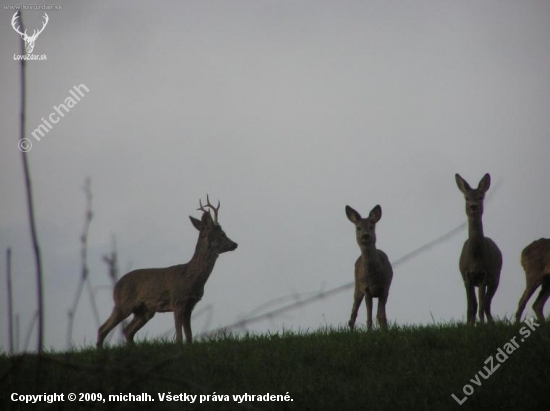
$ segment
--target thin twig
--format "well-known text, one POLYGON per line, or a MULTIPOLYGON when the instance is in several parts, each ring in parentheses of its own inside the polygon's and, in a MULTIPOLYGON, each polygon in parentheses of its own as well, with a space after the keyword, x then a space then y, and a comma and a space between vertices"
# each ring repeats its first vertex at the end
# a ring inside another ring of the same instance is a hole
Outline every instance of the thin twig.
POLYGON ((27 351, 30 340, 34 326, 39 316, 39 312, 37 311, 33 316, 27 332, 23 348, 23 352, 27 351))
POLYGON ((19 314, 15 314, 15 352, 19 352, 20 340, 20 327, 19 314))
POLYGON ((72 337, 74 318, 84 285, 86 284, 94 316, 98 328, 100 322, 99 315, 92 286, 89 280, 89 269, 87 263, 87 254, 88 236, 89 230, 93 216, 92 207, 91 178, 86 177, 84 189, 86 196, 86 210, 84 228, 80 239, 81 241, 81 277, 73 303, 68 313, 69 321, 67 340, 68 349, 70 349, 72 342, 72 337))
MULTIPOLYGON (((113 234, 111 237, 111 254, 103 256, 103 260, 108 266, 108 274, 110 279, 112 283, 112 287, 111 291, 113 292, 115 287, 118 280, 118 258, 116 244, 116 238, 113 234)), ((121 338, 124 338, 124 333, 123 331, 128 321, 124 320, 120 324, 119 329, 121 338)), ((108 341, 109 341, 113 334, 107 337, 108 341)))
MULTIPOLYGON (((38 320, 38 335, 37 348, 38 354, 42 354, 44 343, 44 313, 43 290, 41 255, 40 250, 35 222, 33 200, 29 167, 27 159, 29 152, 21 150, 25 181, 29 220, 32 240, 35 258, 37 283, 38 320)), ((21 88, 21 99, 20 128, 19 147, 24 146, 25 132, 26 89, 26 78, 25 59, 20 59, 21 88)), ((23 19, 21 13, 20 20, 20 29, 24 31, 23 19)), ((21 55, 25 54, 24 42, 21 42, 21 55)))
POLYGON ((12 294, 11 271, 11 248, 7 248, 7 282, 8 304, 8 323, 9 345, 9 354, 13 356, 14 350, 13 325, 13 301, 12 294))

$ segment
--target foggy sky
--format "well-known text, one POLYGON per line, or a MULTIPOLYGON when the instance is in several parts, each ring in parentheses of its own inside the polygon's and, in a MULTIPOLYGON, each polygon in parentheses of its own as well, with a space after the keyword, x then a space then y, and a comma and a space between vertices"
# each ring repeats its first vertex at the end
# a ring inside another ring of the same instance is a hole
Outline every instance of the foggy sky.
MULTIPOLYGON (((353 281, 353 265, 359 254, 352 225, 343 212, 347 203, 365 216, 378 203, 384 212, 377 228, 378 245, 393 261, 465 222, 464 200, 453 179, 457 171, 474 187, 487 171, 493 176, 483 216, 485 234, 498 243, 504 258, 500 286, 493 301, 493 314, 500 318, 511 317, 526 283, 518 255, 532 240, 550 236, 548 161, 550 146, 550 3, 543 1, 198 1, 174 2, 72 2, 59 11, 48 11, 49 23, 37 40, 33 54, 47 54, 47 60, 27 63, 27 137, 34 143, 29 155, 45 281, 46 348, 65 349, 69 311, 80 279, 80 240, 85 216, 84 178, 91 176, 94 217, 90 228, 88 262, 102 323, 113 307, 107 268, 101 257, 111 252, 111 236, 116 236, 120 274, 136 268, 159 267, 188 262, 198 237, 187 216, 199 217, 198 198, 221 199, 220 224, 240 248, 220 256, 192 322, 194 334, 228 325, 284 295, 291 301, 353 281), (38 142, 29 134, 81 83, 91 90, 38 142)), ((19 53, 22 39, 10 26, 14 10, 1 10, 0 30, 1 115, 0 184, 2 203, 0 211, 1 312, 7 308, 5 281, 5 249, 12 247, 15 303, 21 326, 20 350, 36 307, 35 277, 18 140, 19 132, 19 64, 12 56, 19 53)), ((457 259, 468 232, 464 231, 403 265, 396 265, 386 312, 391 323, 412 324, 465 320, 466 299, 457 259)), ((350 316, 353 289, 248 328, 253 331, 314 330, 322 326, 344 326, 350 316)), ((77 311, 73 342, 78 347, 95 343, 97 327, 85 292, 77 311)), ((137 335, 137 340, 175 335, 172 313, 158 314, 137 335)), ((42 25, 42 11, 22 12, 28 32, 42 25)), ((7 317, 0 316, 0 349, 7 350, 7 317)), ((362 304, 357 322, 363 326, 367 318, 362 304)), ((36 347, 34 333, 28 349, 36 347)))

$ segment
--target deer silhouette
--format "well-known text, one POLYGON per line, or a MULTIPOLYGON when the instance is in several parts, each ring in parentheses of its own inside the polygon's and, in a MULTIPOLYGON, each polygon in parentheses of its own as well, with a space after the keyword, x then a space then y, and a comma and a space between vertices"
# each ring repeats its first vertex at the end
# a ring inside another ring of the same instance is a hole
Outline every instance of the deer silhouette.
POLYGON ((477 303, 474 287, 478 287, 479 301, 479 318, 481 323, 485 322, 485 316, 492 323, 491 302, 498 288, 502 264, 502 254, 495 242, 491 239, 484 236, 482 220, 484 196, 490 186, 490 176, 487 172, 480 181, 476 189, 472 189, 468 183, 458 174, 455 175, 456 183, 460 191, 464 194, 466 206, 466 214, 468 218, 468 237, 463 246, 459 261, 460 270, 466 290, 467 300, 467 320, 468 324, 474 324, 476 319, 477 303))
POLYGON ((539 322, 545 322, 545 318, 543 314, 544 305, 550 296, 550 239, 542 238, 533 242, 525 247, 521 254, 521 263, 524 269, 526 278, 526 288, 518 304, 518 309, 515 316, 518 323, 520 322, 523 311, 529 299, 540 285, 541 289, 540 292, 533 306, 533 309, 539 322))
POLYGON ((349 206, 345 207, 347 218, 356 226, 356 240, 361 251, 361 255, 355 262, 355 280, 354 301, 348 326, 353 330, 361 301, 365 298, 367 311, 367 328, 371 331, 373 323, 372 318, 373 298, 378 298, 377 322, 382 329, 388 329, 385 308, 393 275, 392 267, 387 256, 383 251, 376 248, 375 225, 382 217, 382 208, 377 204, 371 211, 367 218, 362 218, 360 214, 349 206))
POLYGON ((123 331, 128 345, 133 344, 133 336, 158 312, 174 312, 176 335, 176 342, 183 343, 182 328, 188 343, 192 343, 191 316, 194 307, 203 296, 205 284, 212 272, 219 254, 237 249, 237 244, 227 237, 218 222, 219 201, 217 207, 213 207, 207 196, 207 205, 203 206, 201 201, 199 210, 203 211, 201 220, 189 216, 193 226, 199 231, 199 235, 194 254, 188 263, 165 268, 139 269, 126 274, 116 283, 113 294, 115 305, 109 319, 98 329, 97 348, 101 348, 105 338, 110 331, 131 314, 135 314, 133 318, 123 331), (214 219, 210 213, 211 209, 214 213, 214 219))

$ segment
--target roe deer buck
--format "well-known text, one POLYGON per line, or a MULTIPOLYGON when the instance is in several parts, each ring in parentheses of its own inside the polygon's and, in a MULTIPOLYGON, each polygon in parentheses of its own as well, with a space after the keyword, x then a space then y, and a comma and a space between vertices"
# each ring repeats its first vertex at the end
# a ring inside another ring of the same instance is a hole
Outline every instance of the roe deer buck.
POLYGON ((359 306, 365 296, 367 311, 367 329, 372 330, 372 316, 373 298, 378 298, 378 305, 377 318, 379 326, 383 329, 388 329, 385 308, 393 275, 392 267, 387 256, 383 251, 376 248, 375 224, 381 219, 382 211, 381 206, 377 205, 370 211, 368 218, 362 218, 360 214, 348 205, 345 209, 347 217, 356 227, 356 239, 362 254, 355 262, 355 282, 354 301, 349 322, 350 330, 354 328, 359 306))
POLYGON ((479 287, 479 318, 481 323, 485 322, 484 316, 487 316, 488 321, 493 322, 491 311, 491 302, 497 290, 502 266, 502 254, 495 242, 489 238, 484 236, 482 221, 484 196, 490 185, 490 176, 487 172, 480 181, 476 189, 472 189, 468 183, 458 174, 454 175, 458 187, 465 197, 469 233, 468 238, 464 243, 459 262, 459 266, 466 290, 467 300, 467 322, 471 324, 475 323, 477 307, 477 302, 475 292, 475 287, 479 287))
POLYGON ((529 299, 539 286, 541 286, 541 290, 533 306, 533 309, 539 322, 545 322, 545 318, 543 314, 544 305, 550 296, 550 239, 542 238, 533 242, 524 248, 521 255, 521 263, 524 269, 526 278, 526 288, 518 304, 518 309, 515 316, 518 323, 519 323, 524 309, 529 299))
POLYGON ((101 347, 106 336, 113 328, 132 313, 134 317, 124 330, 124 334, 129 345, 133 344, 133 338, 137 331, 141 328, 153 317, 156 312, 174 312, 176 333, 176 342, 182 343, 182 326, 188 343, 192 343, 191 314, 194 307, 203 295, 205 284, 213 270, 214 266, 219 254, 237 249, 237 244, 227 237, 218 222, 219 201, 217 207, 212 207, 207 196, 207 208, 214 210, 214 218, 201 202, 198 210, 203 211, 201 221, 190 216, 191 222, 199 232, 199 236, 194 255, 188 263, 164 268, 135 270, 122 277, 116 284, 114 290, 114 296, 115 306, 110 317, 98 330, 97 347, 101 347))

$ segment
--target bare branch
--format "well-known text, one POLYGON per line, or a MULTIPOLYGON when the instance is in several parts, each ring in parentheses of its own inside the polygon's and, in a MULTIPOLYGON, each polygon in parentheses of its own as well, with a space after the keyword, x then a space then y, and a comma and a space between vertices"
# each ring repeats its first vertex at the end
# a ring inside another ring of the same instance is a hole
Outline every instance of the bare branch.
MULTIPOLYGON (((25 183, 27 199, 27 204, 30 227, 35 259, 37 283, 38 323, 38 333, 37 350, 39 355, 43 353, 44 340, 43 342, 44 330, 44 311, 41 256, 34 214, 34 210, 30 172, 27 158, 28 152, 21 151, 25 179, 25 183)), ((21 84, 21 100, 20 129, 19 144, 21 144, 25 138, 26 133, 25 128, 26 94, 26 83, 25 60, 21 58, 20 62, 21 84)), ((21 18, 21 25, 24 29, 23 23, 21 18)), ((24 43, 22 43, 22 51, 24 48, 24 43)))
POLYGON ((10 355, 13 355, 14 351, 13 325, 13 301, 12 294, 11 271, 11 248, 8 248, 6 253, 7 261, 7 282, 8 304, 8 322, 9 344, 9 351, 10 355))

